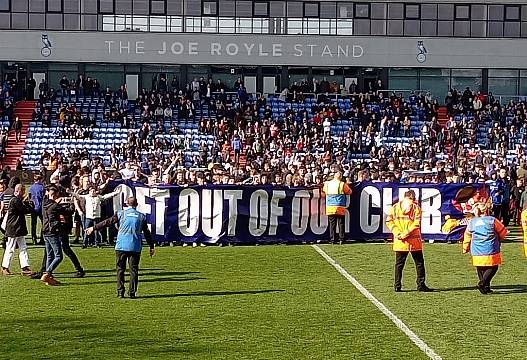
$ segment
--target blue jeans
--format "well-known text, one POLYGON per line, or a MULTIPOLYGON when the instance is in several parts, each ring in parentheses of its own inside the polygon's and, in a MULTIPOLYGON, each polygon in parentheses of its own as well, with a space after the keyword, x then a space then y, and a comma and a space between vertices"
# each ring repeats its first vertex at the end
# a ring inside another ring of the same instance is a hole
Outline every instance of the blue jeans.
MULTIPOLYGON (((90 235, 89 236, 85 234, 84 239, 83 246, 86 247, 90 245, 90 244, 94 244, 95 246, 99 246, 100 242, 100 238, 101 236, 99 232, 95 231, 90 235)), ((88 228, 93 226, 101 220, 99 218, 93 219, 85 218, 84 221, 84 230, 88 228)))
POLYGON ((61 241, 61 237, 57 235, 44 235, 46 251, 47 253, 46 271, 51 274, 58 266, 62 262, 63 258, 62 245, 61 241))

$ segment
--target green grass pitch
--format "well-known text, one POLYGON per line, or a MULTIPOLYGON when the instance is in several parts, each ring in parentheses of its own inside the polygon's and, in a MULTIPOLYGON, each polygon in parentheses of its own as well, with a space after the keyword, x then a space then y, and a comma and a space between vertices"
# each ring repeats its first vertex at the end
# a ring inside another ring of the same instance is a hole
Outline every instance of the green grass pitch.
MULTIPOLYGON (((0 278, 0 359, 428 359, 425 355, 388 319, 310 246, 261 246, 257 247, 160 248, 152 259, 144 251, 141 266, 138 300, 116 299, 114 253, 111 249, 75 249, 87 271, 87 278, 74 280, 72 264, 66 257, 55 276, 64 283, 59 287, 48 287, 39 281, 17 276, 0 278)), ((402 293, 393 293, 393 254, 387 244, 321 245, 322 249, 340 264, 444 359, 525 359, 524 340, 527 321, 524 315, 527 292, 526 263, 519 243, 506 243, 503 249, 505 262, 494 280, 495 294, 484 296, 475 290, 476 276, 467 256, 462 255, 459 245, 428 244, 424 247, 429 286, 441 290, 434 293, 415 292, 415 272, 412 260, 408 258, 402 293)), ((34 268, 40 263, 42 248, 32 248, 29 256, 34 268)), ((12 264, 12 271, 19 271, 16 256, 12 264)))

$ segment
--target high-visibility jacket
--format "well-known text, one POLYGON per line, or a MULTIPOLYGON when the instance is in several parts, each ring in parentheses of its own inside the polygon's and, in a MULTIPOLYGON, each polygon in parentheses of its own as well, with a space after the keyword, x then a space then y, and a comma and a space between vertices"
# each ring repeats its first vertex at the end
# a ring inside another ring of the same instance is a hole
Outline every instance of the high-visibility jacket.
POLYGON ((483 216, 473 218, 469 221, 464 234, 463 249, 464 254, 470 252, 472 259, 473 266, 494 266, 502 264, 501 251, 501 241, 504 240, 508 232, 505 226, 497 219, 492 216, 483 216))
POLYGON ((521 222, 523 233, 523 241, 524 253, 526 257, 527 255, 527 209, 521 212, 521 222))
POLYGON ((421 225, 421 210, 419 206, 410 199, 403 199, 392 206, 389 210, 386 222, 387 227, 389 228, 393 235, 393 251, 422 251, 422 241, 420 229, 421 225))
POLYGON ((326 215, 345 215, 346 208, 347 196, 345 195, 351 195, 352 192, 350 188, 345 182, 335 179, 325 182, 323 189, 326 199, 326 215))

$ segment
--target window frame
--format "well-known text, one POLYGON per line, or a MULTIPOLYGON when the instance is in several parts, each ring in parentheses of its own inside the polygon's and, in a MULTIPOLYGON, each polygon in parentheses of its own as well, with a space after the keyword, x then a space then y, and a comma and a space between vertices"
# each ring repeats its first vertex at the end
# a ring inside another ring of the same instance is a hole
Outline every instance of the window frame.
POLYGON ((471 19, 471 8, 470 4, 455 4, 454 9, 454 21, 460 20, 463 21, 470 21, 471 19), (468 13, 466 17, 459 17, 458 14, 458 9, 462 7, 467 7, 468 9, 468 13))
POLYGON ((268 1, 254 1, 253 4, 252 8, 253 12, 253 17, 262 18, 269 18, 270 16, 270 2, 268 1), (256 5, 258 4, 265 4, 266 6, 266 14, 264 15, 260 14, 256 14, 256 5))
MULTIPOLYGON (((11 1, 9 0, 7 0, 7 5, 8 5, 6 10, 4 10, 0 9, 0 12, 5 13, 11 13, 11 1)), ((28 21, 28 28, 29 26, 29 19, 28 21)), ((29 5, 28 6, 29 8, 29 5)), ((29 11, 28 12, 29 14, 29 11)))
POLYGON ((218 16, 219 5, 219 1, 217 0, 202 0, 201 9, 201 16, 204 17, 214 17, 218 16), (205 13, 205 3, 215 3, 216 7, 215 9, 215 13, 205 13))
POLYGON ((354 19, 370 19, 371 17, 371 3, 359 2, 360 3, 355 2, 354 4, 353 2, 353 9, 354 13, 353 16, 354 19), (368 12, 367 16, 364 16, 360 15, 357 9, 358 6, 366 6, 368 11, 368 12))
MULTIPOLYGON (((167 0, 150 0, 149 13, 154 16, 160 16, 167 15, 167 0), (164 11, 161 13, 153 12, 152 2, 163 2, 164 6, 164 11)), ((115 9, 115 4, 114 7, 115 9)))
POLYGON ((505 5, 504 8, 504 22, 520 22, 521 20, 521 9, 522 9, 520 5, 505 5), (511 8, 517 8, 518 12, 518 17, 515 19, 509 19, 508 16, 508 9, 510 9, 511 8))
POLYGON ((407 20, 420 20, 421 18, 421 4, 417 3, 409 3, 411 4, 405 3, 404 6, 404 19, 407 20), (407 8, 410 6, 416 6, 417 8, 418 13, 416 17, 408 16, 407 12, 407 8))
MULTIPOLYGON (((317 2, 310 1, 306 2, 303 2, 303 17, 306 18, 312 18, 310 19, 316 18, 320 18, 320 2, 317 2), (315 16, 311 16, 306 15, 306 5, 315 5, 317 9, 317 15, 315 16)), ((253 10, 254 8, 254 3, 253 5, 253 10)))
POLYGON ((60 10, 50 10, 49 7, 49 1, 51 0, 46 0, 46 9, 45 7, 46 13, 58 14, 56 13, 63 13, 64 7, 64 2, 63 0, 59 0, 60 2, 60 10))
MULTIPOLYGON (((97 12, 98 14, 107 15, 111 15, 115 14, 115 0, 112 0, 112 8, 111 12, 103 11, 101 9, 101 0, 98 0, 97 3, 97 12)), ((50 0, 46 0, 48 1, 50 0)))

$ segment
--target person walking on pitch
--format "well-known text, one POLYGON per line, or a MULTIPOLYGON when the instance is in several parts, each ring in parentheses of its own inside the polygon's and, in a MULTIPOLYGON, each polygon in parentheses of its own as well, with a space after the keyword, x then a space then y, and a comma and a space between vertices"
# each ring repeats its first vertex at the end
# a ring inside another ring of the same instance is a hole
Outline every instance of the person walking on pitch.
POLYGON ((86 234, 89 235, 93 232, 117 223, 119 224, 117 239, 115 248, 116 252, 117 284, 117 296, 123 298, 125 293, 124 278, 124 273, 126 269, 126 262, 129 261, 130 272, 129 295, 131 299, 135 298, 137 290, 139 265, 142 247, 141 233, 143 234, 150 248, 149 252, 152 257, 155 253, 154 245, 151 234, 148 228, 145 215, 136 210, 138 204, 135 197, 128 197, 127 202, 128 208, 122 211, 118 211, 115 215, 86 229, 86 234))
POLYGON ((404 198, 392 206, 389 211, 386 221, 386 225, 393 235, 393 251, 396 253, 394 291, 401 292, 402 288, 402 275, 406 260, 409 253, 411 254, 416 266, 417 278, 417 290, 423 292, 434 291, 428 287, 425 282, 425 266, 424 262, 422 241, 420 229, 421 225, 421 208, 415 203, 416 197, 414 190, 409 190, 404 193, 404 198))
POLYGON ((487 215, 490 211, 490 207, 484 203, 480 203, 475 208, 474 213, 475 217, 469 220, 464 234, 463 247, 463 253, 470 253, 472 257, 472 263, 476 268, 479 280, 478 285, 478 290, 483 294, 489 294, 493 292, 490 286, 493 278, 502 262, 501 253, 501 243, 507 235, 508 231, 504 225, 497 219, 493 216, 487 215))

